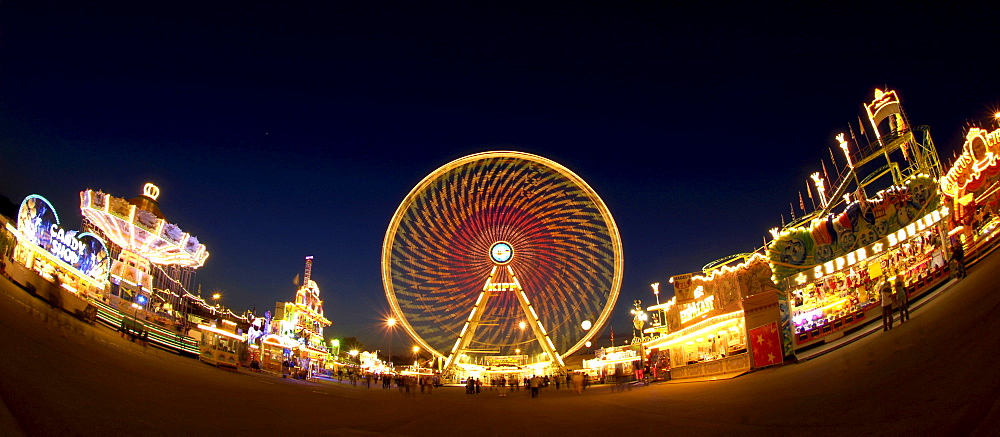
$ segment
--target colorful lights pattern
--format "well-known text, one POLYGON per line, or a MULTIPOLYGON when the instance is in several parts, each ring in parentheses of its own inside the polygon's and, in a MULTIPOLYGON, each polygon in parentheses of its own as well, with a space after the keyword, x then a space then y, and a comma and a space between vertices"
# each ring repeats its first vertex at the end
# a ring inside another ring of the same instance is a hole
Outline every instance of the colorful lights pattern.
POLYGON ((197 268, 204 264, 209 255, 204 245, 199 243, 197 238, 182 232, 177 226, 139 210, 125 200, 98 191, 86 190, 81 193, 81 210, 84 216, 101 229, 110 240, 124 249, 140 254, 154 264, 167 265, 178 265, 197 268))
MULTIPOLYGON (((390 223, 383 249, 383 282, 389 303, 403 326, 423 347, 442 357, 452 349, 493 268, 489 250, 497 241, 509 242, 515 254, 509 262, 556 349, 564 357, 583 346, 605 323, 618 297, 622 271, 621 241, 613 219, 600 197, 579 177, 559 164, 538 156, 517 152, 487 152, 461 158, 434 171, 417 185, 403 201, 390 223), (580 327, 583 320, 590 320, 594 327, 586 332, 580 327)), ((520 322, 528 321, 515 296, 508 292, 495 293, 483 310, 483 320, 468 348, 496 355, 512 355, 517 348, 527 355, 543 352, 531 330, 518 327, 520 322)))

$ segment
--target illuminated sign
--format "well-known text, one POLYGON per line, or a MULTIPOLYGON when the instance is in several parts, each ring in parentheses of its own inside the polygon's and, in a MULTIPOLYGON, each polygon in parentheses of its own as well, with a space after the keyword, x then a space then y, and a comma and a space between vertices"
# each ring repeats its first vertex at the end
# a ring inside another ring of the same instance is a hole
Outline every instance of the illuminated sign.
POLYGON ((67 230, 61 227, 55 210, 45 198, 37 195, 30 195, 24 199, 20 207, 17 218, 18 231, 31 243, 45 250, 84 274, 100 280, 106 279, 110 261, 105 243, 98 237, 90 233, 80 233, 75 230, 67 230))
POLYGON ((714 294, 704 299, 687 305, 686 307, 679 312, 680 318, 682 324, 701 315, 705 314, 714 309, 714 294))
POLYGON ((518 289, 518 284, 514 283, 488 283, 486 286, 486 291, 509 291, 518 289))
POLYGON ((941 191, 954 198, 965 193, 978 190, 983 184, 987 176, 994 172, 997 165, 997 155, 1000 151, 1000 129, 989 132, 980 128, 970 128, 967 134, 962 153, 956 160, 953 166, 940 180, 941 191))
POLYGON ((508 367, 522 366, 526 365, 528 356, 524 355, 514 355, 512 356, 489 356, 483 357, 487 366, 508 367))

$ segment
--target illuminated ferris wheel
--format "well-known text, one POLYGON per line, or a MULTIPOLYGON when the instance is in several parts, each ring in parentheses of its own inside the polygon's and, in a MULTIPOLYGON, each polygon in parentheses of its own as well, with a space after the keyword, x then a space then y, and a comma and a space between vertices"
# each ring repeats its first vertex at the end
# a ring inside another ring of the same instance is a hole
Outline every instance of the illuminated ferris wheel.
POLYGON ((608 208, 590 186, 572 171, 546 158, 521 152, 497 151, 469 155, 446 164, 423 179, 407 195, 392 218, 384 242, 382 260, 383 283, 391 309, 406 330, 422 347, 453 365, 461 356, 541 356, 560 368, 564 358, 580 348, 597 333, 609 317, 619 294, 623 267, 620 236, 608 208))

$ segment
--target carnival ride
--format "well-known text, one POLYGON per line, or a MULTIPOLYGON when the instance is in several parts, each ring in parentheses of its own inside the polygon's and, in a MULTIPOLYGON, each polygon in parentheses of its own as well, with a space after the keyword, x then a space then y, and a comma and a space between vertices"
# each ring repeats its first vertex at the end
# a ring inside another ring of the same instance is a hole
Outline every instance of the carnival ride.
POLYGON ((385 236, 382 258, 383 285, 393 314, 418 344, 441 360, 446 375, 457 367, 475 366, 493 358, 492 363, 504 362, 564 368, 564 358, 585 345, 608 320, 619 293, 623 268, 621 240, 611 213, 594 190, 585 181, 565 167, 543 157, 520 152, 496 151, 470 155, 450 162, 429 174, 410 191, 394 214, 385 236))
POLYGON ((937 151, 926 126, 911 128, 896 91, 875 89, 873 101, 863 105, 868 123, 859 122, 860 140, 850 128, 850 138, 843 132, 835 138, 846 159, 846 165, 835 172, 833 179, 828 175, 824 164, 822 173, 816 172, 811 175, 815 192, 806 184, 814 209, 807 213, 805 202, 799 199, 804 215, 770 231, 773 239, 766 249, 775 271, 775 280, 779 281, 867 246, 914 222, 938 207, 940 203, 936 182, 942 173, 937 151))
POLYGON ((153 331, 152 341, 169 349, 197 355, 197 341, 177 332, 184 331, 188 314, 197 313, 213 319, 223 315, 236 321, 243 317, 213 305, 188 290, 194 270, 204 265, 209 255, 206 246, 197 239, 166 219, 158 205, 159 187, 147 182, 141 196, 126 200, 100 191, 86 190, 80 193, 80 206, 84 219, 84 227, 112 243, 111 255, 114 259, 109 274, 113 287, 112 297, 104 301, 96 301, 99 321, 117 328, 129 317, 135 317, 142 311, 147 321, 154 320, 159 323, 147 323, 146 327, 153 331))

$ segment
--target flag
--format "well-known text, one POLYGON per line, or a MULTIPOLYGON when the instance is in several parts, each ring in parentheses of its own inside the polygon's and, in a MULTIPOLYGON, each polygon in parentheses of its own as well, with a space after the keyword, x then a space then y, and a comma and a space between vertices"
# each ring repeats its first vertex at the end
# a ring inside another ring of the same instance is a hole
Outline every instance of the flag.
POLYGON ((800 208, 803 212, 804 213, 806 212, 805 207, 803 196, 802 197, 801 191, 797 194, 799 194, 799 198, 800 208))
MULTIPOLYGON (((854 146, 860 147, 860 146, 856 138, 855 133, 853 130, 853 126, 849 124, 849 128, 852 140, 852 142, 856 145, 854 146)), ((860 119, 859 117, 859 121, 860 123, 860 119)))
POLYGON ((791 201, 789 205, 790 207, 791 220, 794 222, 795 220, 795 216, 793 204, 791 201))
POLYGON ((821 161, 822 166, 824 175, 825 178, 830 187, 832 188, 833 184, 833 182, 828 175, 827 170, 825 166, 825 161, 821 161))
POLYGON ((860 131, 863 134, 865 134, 864 124, 863 123, 859 116, 858 115, 858 119, 860 131))
POLYGON ((293 284, 297 286, 299 286, 301 281, 299 273, 298 275, 297 273, 293 280, 293 284))
POLYGON ((610 329, 610 336, 612 348, 614 345, 614 333, 613 326, 611 326, 610 329))
POLYGON ((780 335, 777 324, 778 323, 773 321, 769 323, 752 329, 748 332, 750 341, 753 343, 751 347, 753 358, 753 364, 754 368, 759 368, 782 363, 783 358, 780 335))

